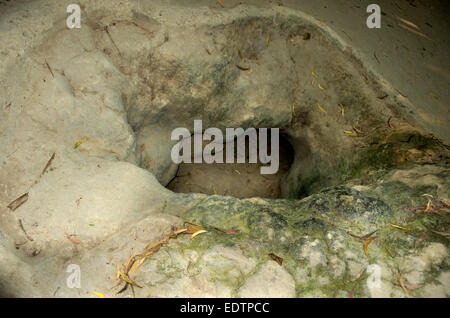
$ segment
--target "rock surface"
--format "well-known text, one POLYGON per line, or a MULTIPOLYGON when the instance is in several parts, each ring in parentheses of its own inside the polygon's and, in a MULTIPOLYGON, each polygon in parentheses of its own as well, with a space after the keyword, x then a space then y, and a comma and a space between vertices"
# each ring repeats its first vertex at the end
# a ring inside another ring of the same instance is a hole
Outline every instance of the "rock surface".
POLYGON ((131 276, 141 288, 134 288, 138 297, 449 297, 449 201, 448 147, 407 111, 413 107, 393 87, 355 56, 336 32, 303 12, 279 6, 240 5, 224 10, 210 7, 190 8, 176 3, 101 1, 79 1, 83 11, 82 28, 69 31, 65 24, 67 1, 39 1, 8 7, 0 16, 0 37, 5 44, 0 50, 0 163, 0 295, 11 297, 94 297, 93 290, 111 297, 132 297, 131 288, 117 295, 116 265, 125 263, 130 255, 141 252, 150 242, 162 240, 172 231, 194 221, 209 230, 191 239, 185 234, 169 241, 131 276), (295 149, 295 159, 281 187, 286 199, 277 200, 174 193, 164 188, 178 170, 170 159, 170 132, 176 127, 193 128, 193 119, 202 119, 205 127, 279 127, 295 149), (81 268, 81 288, 68 288, 70 264, 81 268), (29 200, 13 211, 6 206, 26 192, 29 200), (268 256, 271 252, 284 260, 281 265, 268 256), (240 231, 229 235, 214 228, 240 231), (370 241, 359 238, 374 231, 370 241))

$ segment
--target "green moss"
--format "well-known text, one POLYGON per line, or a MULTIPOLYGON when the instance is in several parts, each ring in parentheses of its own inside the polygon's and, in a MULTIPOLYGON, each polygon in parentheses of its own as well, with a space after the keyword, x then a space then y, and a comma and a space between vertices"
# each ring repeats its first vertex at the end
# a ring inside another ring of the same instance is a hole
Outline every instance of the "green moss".
MULTIPOLYGON (((386 130, 382 130, 371 135, 363 139, 366 147, 353 149, 351 153, 342 156, 334 161, 330 160, 330 166, 319 169, 313 169, 300 176, 298 182, 299 186, 290 195, 294 198, 302 198, 317 192, 322 188, 346 182, 353 179, 361 179, 363 183, 371 184, 392 169, 405 168, 428 158, 430 153, 437 154, 444 158, 447 156, 447 150, 435 139, 421 135, 415 132, 402 132, 392 133, 386 130)), ((320 162, 322 158, 312 158, 313 161, 320 162)))

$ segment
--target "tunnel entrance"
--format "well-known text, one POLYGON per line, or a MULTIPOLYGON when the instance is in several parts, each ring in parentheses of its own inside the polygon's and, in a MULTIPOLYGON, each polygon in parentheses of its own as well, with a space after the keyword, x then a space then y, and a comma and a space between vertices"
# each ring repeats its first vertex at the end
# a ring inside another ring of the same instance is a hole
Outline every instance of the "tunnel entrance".
MULTIPOLYGON (((258 157, 257 163, 249 163, 249 138, 245 137, 245 163, 237 163, 237 139, 235 136, 234 145, 234 163, 213 163, 209 164, 205 163, 183 163, 179 164, 176 176, 168 183, 167 188, 174 192, 183 193, 201 193, 211 195, 215 194, 220 195, 231 196, 239 198, 259 197, 266 198, 281 198, 281 185, 283 178, 289 169, 294 159, 294 151, 291 145, 284 135, 280 132, 279 141, 279 170, 274 174, 261 174, 261 166, 267 166, 267 164, 262 163, 258 157)), ((258 132, 257 153, 259 153, 259 129, 258 132)), ((271 140, 270 130, 268 130, 267 141, 271 140)), ((268 142, 268 154, 271 155, 270 142, 268 142)), ((203 147, 209 143, 204 142, 203 147)))

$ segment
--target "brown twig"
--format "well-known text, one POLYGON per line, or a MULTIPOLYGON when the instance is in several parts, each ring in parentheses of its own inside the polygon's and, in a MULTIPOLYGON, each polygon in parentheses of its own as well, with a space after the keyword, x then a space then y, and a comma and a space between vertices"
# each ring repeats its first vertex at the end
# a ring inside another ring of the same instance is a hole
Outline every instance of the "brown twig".
POLYGON ((20 228, 21 228, 28 240, 33 241, 35 241, 26 233, 28 232, 26 232, 21 219, 18 220, 19 224, 20 228))
POLYGON ((109 31, 108 26, 105 26, 104 29, 107 34, 109 37, 112 43, 118 52, 119 56, 122 57, 122 55, 120 51, 114 41, 109 31))
POLYGON ((11 202, 7 207, 14 211, 24 203, 28 200, 28 192, 22 195, 18 198, 11 202))
POLYGON ((54 74, 50 66, 46 60, 45 59, 45 63, 53 78, 54 78, 54 74))
POLYGON ((53 160, 55 157, 56 152, 54 152, 51 157, 48 161, 46 165, 40 175, 41 178, 45 173, 51 164, 53 160))
POLYGON ((237 68, 242 71, 247 71, 251 68, 244 67, 237 65, 236 66, 237 68))

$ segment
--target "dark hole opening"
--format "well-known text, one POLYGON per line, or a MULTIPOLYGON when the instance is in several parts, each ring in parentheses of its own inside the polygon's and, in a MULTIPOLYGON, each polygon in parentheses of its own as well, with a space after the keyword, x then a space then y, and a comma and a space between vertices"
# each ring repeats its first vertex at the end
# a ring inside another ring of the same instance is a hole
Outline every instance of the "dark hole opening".
MULTIPOLYGON (((281 198, 281 184, 294 159, 294 151, 291 145, 284 135, 280 132, 279 139, 279 170, 274 174, 261 174, 261 166, 269 166, 269 164, 263 164, 258 156, 257 163, 249 163, 249 138, 245 138, 245 163, 237 163, 237 138, 234 139, 234 163, 226 163, 225 144, 224 145, 224 163, 180 163, 178 169, 176 176, 168 183, 167 188, 175 192, 182 193, 202 193, 212 195, 212 194, 231 196, 239 198, 259 197, 266 198, 281 198)), ((271 138, 270 129, 268 129, 267 139, 268 149, 268 155, 271 156, 271 151, 270 142, 271 138)), ((259 155, 259 131, 257 128, 257 152, 259 155)), ((203 144, 203 148, 210 142, 206 140, 203 144)), ((194 148, 192 144, 192 155, 194 152, 194 148)))

